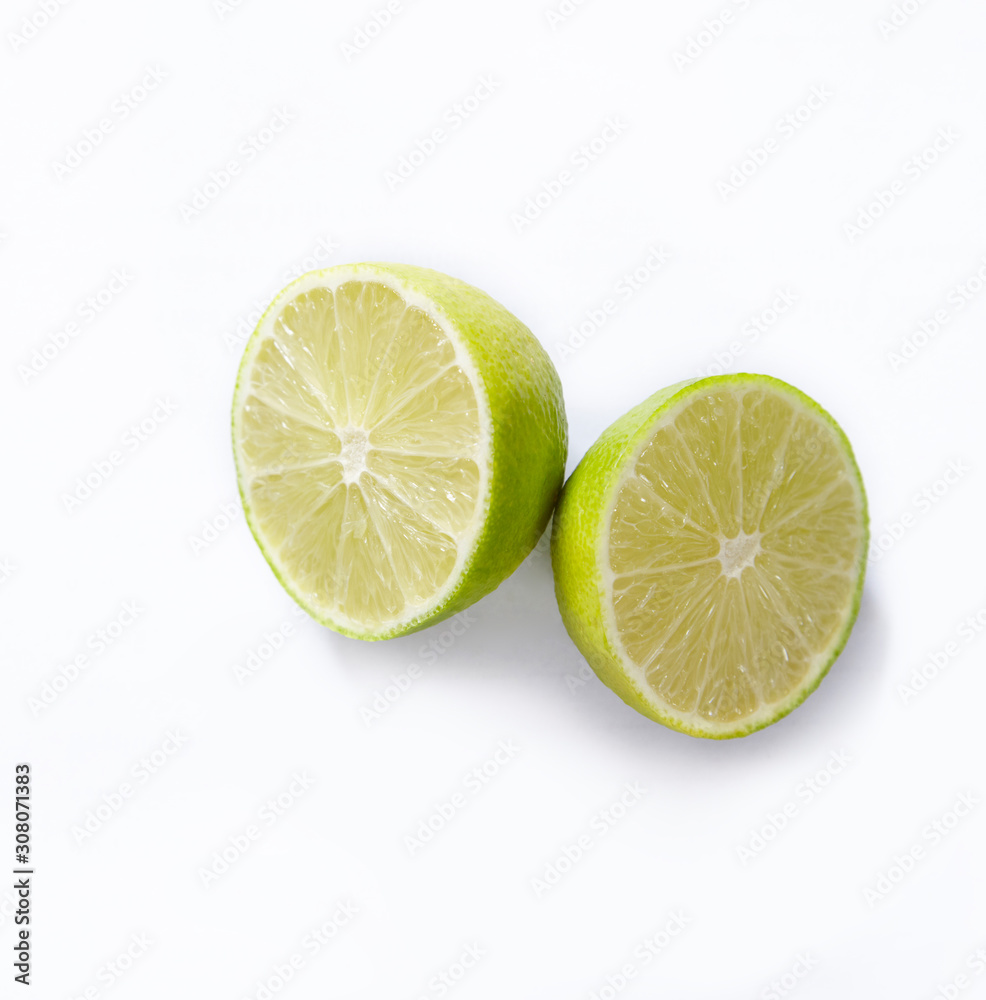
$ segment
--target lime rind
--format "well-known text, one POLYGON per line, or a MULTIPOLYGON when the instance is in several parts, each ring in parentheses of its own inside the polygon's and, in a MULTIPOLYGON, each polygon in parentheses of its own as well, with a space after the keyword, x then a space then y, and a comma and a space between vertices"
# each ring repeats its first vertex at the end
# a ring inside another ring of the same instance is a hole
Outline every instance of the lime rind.
POLYGON ((720 739, 749 735, 788 714, 815 690, 845 646, 859 611, 865 573, 869 531, 866 493, 849 440, 834 419, 819 404, 793 386, 770 376, 739 373, 688 380, 662 389, 613 423, 589 450, 566 483, 555 514, 552 537, 552 556, 557 600, 566 630, 601 680, 633 708, 661 724, 693 736, 720 739), (658 426, 696 394, 725 387, 768 387, 794 401, 798 408, 818 416, 836 437, 858 495, 862 521, 855 572, 855 584, 841 626, 830 645, 816 654, 816 660, 806 679, 784 698, 764 705, 744 719, 723 723, 678 711, 659 698, 647 683, 642 670, 630 660, 620 639, 613 610, 609 574, 609 523, 620 487, 658 426))
POLYGON ((246 347, 234 390, 232 430, 239 491, 249 526, 268 564, 289 595, 317 621, 346 635, 367 639, 382 639, 413 632, 458 613, 495 588, 523 561, 543 532, 562 484, 567 446, 567 429, 560 380, 547 354, 527 327, 486 293, 436 271, 407 265, 365 263, 335 267, 301 276, 279 293, 265 312, 246 347), (425 606, 400 619, 382 623, 357 622, 313 603, 271 552, 245 486, 247 472, 241 451, 243 435, 243 406, 254 359, 285 306, 305 290, 321 287, 334 288, 347 281, 382 283, 399 294, 409 306, 417 307, 440 327, 456 350, 456 361, 468 374, 476 395, 486 460, 480 463, 482 482, 473 525, 461 536, 456 563, 445 584, 425 606))

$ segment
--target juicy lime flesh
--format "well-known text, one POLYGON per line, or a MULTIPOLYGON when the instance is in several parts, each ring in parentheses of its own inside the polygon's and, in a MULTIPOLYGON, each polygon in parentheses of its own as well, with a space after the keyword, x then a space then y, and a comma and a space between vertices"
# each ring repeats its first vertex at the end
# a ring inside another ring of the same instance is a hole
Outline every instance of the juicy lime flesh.
POLYGON ((802 686, 843 631, 855 594, 864 522, 860 492, 843 444, 830 423, 792 397, 769 388, 724 387, 693 395, 656 428, 619 486, 609 528, 608 553, 615 624, 624 653, 642 672, 652 694, 677 714, 715 723, 735 723, 789 697, 802 686))
POLYGON ((318 287, 298 295, 282 309, 255 355, 243 399, 240 459, 245 498, 269 560, 291 582, 301 603, 325 614, 370 627, 410 618, 439 593, 453 572, 461 545, 476 517, 481 491, 482 433, 475 389, 445 331, 428 315, 385 284, 371 281, 348 281, 333 289, 318 287))

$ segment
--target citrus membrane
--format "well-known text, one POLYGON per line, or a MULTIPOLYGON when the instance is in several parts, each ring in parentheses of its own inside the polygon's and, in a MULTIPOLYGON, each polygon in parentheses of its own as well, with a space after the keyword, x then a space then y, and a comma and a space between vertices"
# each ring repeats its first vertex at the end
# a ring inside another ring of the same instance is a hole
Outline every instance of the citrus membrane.
POLYGON ((234 400, 233 435, 240 490, 251 529, 268 562, 291 595, 316 619, 342 632, 368 639, 408 632, 454 613, 495 587, 526 556, 545 527, 562 479, 566 438, 560 383, 546 354, 523 324, 482 292, 437 272, 399 265, 362 264, 305 274, 280 294, 263 317, 245 350, 234 400), (525 450, 530 462, 522 476, 521 455, 525 450), (516 518, 507 515, 512 500, 516 518))
POLYGON ((619 419, 591 448, 564 488, 554 522, 553 561, 559 606, 570 634, 601 678, 635 708, 662 723, 698 736, 725 737, 744 735, 773 722, 794 708, 816 687, 844 645, 857 614, 864 574, 868 534, 865 492, 849 442, 831 417, 803 393, 772 377, 744 374, 706 378, 669 387, 619 419))

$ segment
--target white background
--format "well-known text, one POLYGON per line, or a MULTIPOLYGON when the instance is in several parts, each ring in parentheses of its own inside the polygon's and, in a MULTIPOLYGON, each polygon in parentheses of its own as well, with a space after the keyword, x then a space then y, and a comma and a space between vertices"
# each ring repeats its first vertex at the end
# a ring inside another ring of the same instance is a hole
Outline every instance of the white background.
POLYGON ((983 323, 986 318, 986 78, 981 0, 911 0, 893 29, 893 0, 529 3, 404 0, 370 41, 358 31, 385 2, 72 0, 46 20, 40 1, 8 0, 0 24, 2 443, 0 631, 2 647, 0 870, 13 868, 13 764, 34 765, 34 992, 13 984, 10 875, 0 881, 3 997, 434 998, 466 948, 482 955, 451 989, 453 997, 931 997, 964 974, 963 996, 986 996, 986 978, 966 961, 986 940, 985 806, 955 822, 957 796, 985 797, 983 639, 964 621, 986 612, 983 578, 983 323), (764 371, 800 386, 836 416, 854 443, 885 552, 870 565, 860 619, 845 653, 808 703, 763 733, 722 744, 681 736, 640 717, 586 671, 557 614, 545 546, 461 622, 380 644, 347 640, 296 616, 238 515, 227 418, 243 333, 287 278, 301 269, 359 260, 393 260, 435 267, 482 287, 523 319, 551 352, 564 382, 571 434, 569 469, 609 422, 662 385, 713 369, 764 371), (316 954, 304 942, 343 902, 357 911, 316 954), (419 850, 405 839, 458 794, 456 814, 419 850), (593 844, 546 893, 535 884, 585 834, 593 844), (503 743, 518 749, 477 792, 466 777, 503 743), (573 180, 527 225, 524 205, 567 168, 573 180), (446 139, 404 179, 387 179, 436 127, 446 139), (374 720, 365 710, 410 666, 420 676, 374 720), (582 170, 579 150, 615 119, 621 132, 582 170), (126 601, 141 609, 106 650, 93 650, 126 601), (784 291, 795 303, 757 335, 750 324, 784 291), (676 913, 685 927, 649 962, 641 956, 676 913), (618 822, 601 818, 634 781, 645 791, 618 822), (815 794, 806 783, 837 753, 852 759, 815 794), (137 935, 150 942, 120 977, 110 967, 137 935), (913 672, 938 654, 923 691, 907 693, 913 672), (125 273, 95 314, 86 307, 116 272, 125 273), (280 111, 289 123, 264 147, 262 128, 280 111), (232 159, 239 169, 222 191, 208 185, 232 159), (609 296, 619 309, 600 327, 590 317, 609 296), (81 504, 68 501, 86 475, 97 485, 81 504), (260 834, 238 858, 234 844, 252 824, 260 834), (222 851, 235 859, 219 878, 206 876, 222 851), (183 213, 197 192, 215 194, 200 213, 183 213), (289 637, 275 653, 263 642, 286 623, 289 637), (152 68, 165 79, 151 92, 136 90, 152 68), (294 954, 302 956, 286 985, 277 975, 294 954), (479 89, 467 121, 454 107, 479 89), (651 246, 670 258, 647 274, 651 246), (920 330, 940 310, 937 337, 920 330), (134 793, 112 811, 121 782, 134 793), (918 847, 907 874, 894 865, 918 847), (74 681, 65 665, 88 656, 74 681))

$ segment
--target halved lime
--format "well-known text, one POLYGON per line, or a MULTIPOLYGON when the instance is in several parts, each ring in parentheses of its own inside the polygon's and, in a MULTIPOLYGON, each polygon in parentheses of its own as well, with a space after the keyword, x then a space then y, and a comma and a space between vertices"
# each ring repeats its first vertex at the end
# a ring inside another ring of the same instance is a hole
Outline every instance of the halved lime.
POLYGON ((844 646, 857 615, 864 576, 868 535, 866 497, 848 439, 830 416, 799 390, 767 375, 734 374, 681 383, 657 393, 613 424, 590 449, 566 484, 555 515, 552 548, 557 599, 567 630, 602 680, 638 711, 668 726, 698 736, 722 738, 746 735, 786 715, 814 690, 844 646))
POLYGON ((435 271, 394 264, 357 264, 306 274, 279 294, 261 320, 243 355, 233 404, 233 442, 241 495, 250 527, 265 557, 289 593, 312 617, 341 632, 370 640, 410 632, 458 612, 497 586, 526 556, 545 529, 563 477, 567 435, 560 382, 548 355, 524 325, 485 293, 435 271))

